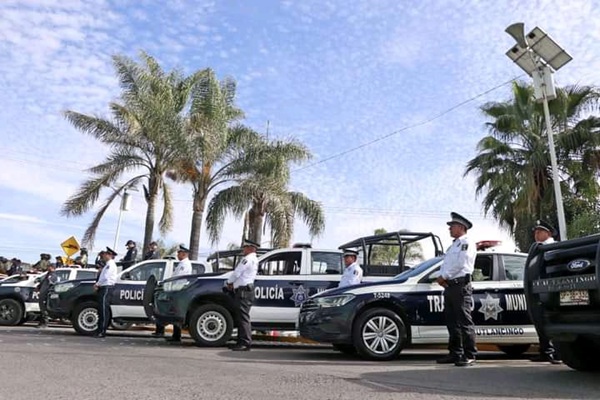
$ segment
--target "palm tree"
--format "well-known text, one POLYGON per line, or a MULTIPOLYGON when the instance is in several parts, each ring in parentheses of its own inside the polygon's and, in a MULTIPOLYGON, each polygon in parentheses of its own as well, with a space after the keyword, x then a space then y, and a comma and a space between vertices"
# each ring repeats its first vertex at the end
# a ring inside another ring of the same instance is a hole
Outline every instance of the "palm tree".
POLYGON ((254 153, 254 163, 249 171, 233 185, 219 192, 211 199, 207 214, 207 229, 212 243, 218 242, 228 212, 239 218, 244 217, 244 236, 258 243, 262 242, 263 228, 268 225, 271 229, 271 242, 273 247, 289 247, 292 236, 295 218, 299 217, 307 224, 311 236, 318 236, 324 229, 324 213, 320 204, 302 193, 288 190, 290 175, 290 164, 306 160, 310 157, 310 153, 305 146, 295 141, 271 141, 263 140, 262 144, 256 146, 254 153))
MULTIPOLYGON (((396 245, 374 245, 371 251, 370 258, 370 264, 375 265, 395 265, 398 263, 399 259, 400 246, 396 245)), ((403 251, 402 257, 403 265, 408 260, 412 260, 414 261, 423 259, 423 249, 421 243, 417 242, 413 242, 411 243, 404 243, 402 247, 403 251)), ((382 228, 374 229, 374 235, 380 235, 388 233, 387 229, 382 228)), ((410 232, 405 229, 401 229, 400 232, 410 232)))
POLYGON ((176 181, 190 183, 192 187, 193 203, 193 212, 190 237, 190 258, 197 258, 203 219, 207 200, 210 194, 222 185, 226 184, 247 170, 249 160, 253 158, 253 144, 259 141, 261 135, 236 122, 243 118, 243 113, 235 104, 236 81, 227 78, 220 82, 213 71, 209 68, 192 91, 192 102, 186 121, 187 125, 186 130, 189 139, 187 151, 181 154, 176 166, 169 171, 167 176, 176 181))
MULTIPOLYGON (((486 123, 490 133, 478 143, 478 155, 468 162, 465 174, 474 173, 477 178, 476 194, 483 195, 483 208, 485 213, 490 214, 504 227, 508 229, 521 249, 526 250, 532 242, 531 227, 536 218, 556 222, 556 214, 546 128, 542 105, 536 102, 532 86, 517 82, 513 86, 513 97, 510 101, 486 103, 482 108, 483 113, 493 121, 486 123)), ((566 205, 577 203, 597 206, 596 200, 600 187, 597 181, 600 156, 600 118, 589 116, 589 112, 597 108, 598 92, 595 88, 584 86, 557 87, 557 98, 549 103, 553 131, 557 133, 556 142, 561 188, 566 205)), ((566 207, 567 221, 574 219, 573 208, 566 207)))
POLYGON ((171 192, 164 179, 165 174, 176 162, 181 148, 186 148, 188 139, 184 134, 184 112, 189 103, 190 93, 196 82, 207 73, 201 70, 185 78, 179 71, 164 72, 154 58, 142 51, 139 64, 125 56, 114 56, 113 61, 122 92, 119 101, 110 103, 111 118, 104 118, 66 110, 65 117, 78 130, 95 138, 110 148, 110 152, 103 163, 88 169, 92 176, 81 185, 78 191, 64 203, 61 213, 67 216, 78 216, 88 211, 97 201, 103 189, 115 186, 85 232, 83 242, 92 246, 97 228, 109 205, 126 189, 142 182, 147 205, 143 249, 147 248, 152 239, 157 201, 162 193, 163 212, 159 225, 161 232, 167 232, 172 224, 172 209, 171 192))

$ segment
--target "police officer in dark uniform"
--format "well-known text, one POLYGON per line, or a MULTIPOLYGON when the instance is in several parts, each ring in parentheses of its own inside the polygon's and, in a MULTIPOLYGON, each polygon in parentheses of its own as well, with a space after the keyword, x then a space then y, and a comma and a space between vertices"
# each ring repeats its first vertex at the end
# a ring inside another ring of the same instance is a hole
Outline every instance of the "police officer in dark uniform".
POLYGON ((144 255, 143 260, 158 259, 160 258, 160 254, 158 250, 158 244, 154 241, 149 244, 149 246, 148 250, 144 255))
POLYGON ((126 254, 125 256, 121 261, 122 269, 124 270, 128 268, 134 264, 136 260, 137 256, 137 250, 135 242, 132 240, 128 240, 126 244, 127 249, 128 249, 126 254))
POLYGON ((47 273, 41 281, 37 290, 39 293, 40 320, 37 328, 46 328, 48 323, 47 302, 47 297, 50 287, 58 281, 55 271, 55 266, 51 264, 47 264, 47 273))
POLYGON ((451 221, 448 222, 450 234, 454 239, 453 243, 447 251, 440 270, 440 275, 437 279, 437 283, 444 287, 444 312, 449 336, 448 355, 436 361, 441 364, 453 363, 457 366, 469 366, 474 365, 477 351, 475 340, 475 328, 471 313, 473 305, 471 278, 473 273, 476 254, 476 245, 467 235, 467 230, 472 228, 472 223, 458 213, 451 212, 451 221))
MULTIPOLYGON (((543 330, 535 326, 539 339, 539 354, 530 360, 534 362, 549 362, 552 364, 562 364, 553 345, 553 343, 543 330)), ((536 243, 541 244, 547 244, 554 243, 554 237, 556 230, 548 222, 541 220, 537 220, 533 228, 532 229, 536 243)), ((541 312, 541 308, 529 309, 529 313, 541 312)), ((535 318, 539 320, 540 318, 535 318)))
POLYGON ((227 280, 227 290, 233 291, 237 310, 236 314, 238 331, 238 336, 237 343, 230 349, 234 351, 249 351, 251 346, 251 325, 250 312, 252 304, 254 300, 254 283, 258 270, 258 259, 255 251, 260 247, 258 243, 245 239, 242 245, 244 257, 236 267, 227 280))

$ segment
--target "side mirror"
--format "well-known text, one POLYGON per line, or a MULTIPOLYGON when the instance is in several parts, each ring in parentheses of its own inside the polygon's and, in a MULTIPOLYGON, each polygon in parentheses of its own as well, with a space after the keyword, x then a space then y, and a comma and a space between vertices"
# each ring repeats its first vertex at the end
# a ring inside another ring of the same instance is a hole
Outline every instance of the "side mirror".
POLYGON ((123 274, 122 273, 121 278, 123 280, 131 280, 131 276, 129 272, 127 272, 123 274))

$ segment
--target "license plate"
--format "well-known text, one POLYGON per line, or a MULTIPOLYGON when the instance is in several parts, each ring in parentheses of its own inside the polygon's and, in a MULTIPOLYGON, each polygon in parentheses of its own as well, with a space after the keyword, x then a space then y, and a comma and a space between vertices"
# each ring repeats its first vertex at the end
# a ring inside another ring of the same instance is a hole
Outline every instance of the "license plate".
POLYGON ((573 290, 571 291, 564 291, 560 292, 560 305, 589 305, 590 303, 589 296, 589 292, 585 290, 573 290))
POLYGON ((50 297, 51 299, 55 299, 59 298, 59 294, 58 294, 54 293, 56 294, 51 294, 50 297))

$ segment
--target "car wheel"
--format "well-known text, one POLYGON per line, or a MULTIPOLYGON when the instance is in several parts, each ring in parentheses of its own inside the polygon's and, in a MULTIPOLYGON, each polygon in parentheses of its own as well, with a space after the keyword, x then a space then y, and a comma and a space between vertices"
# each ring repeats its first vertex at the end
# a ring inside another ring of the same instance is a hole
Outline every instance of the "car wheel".
POLYGON ((511 357, 517 357, 521 355, 526 352, 530 348, 530 344, 519 344, 517 345, 498 345, 499 350, 511 357))
POLYGON ((110 325, 113 330, 124 331, 128 330, 134 324, 131 322, 119 322, 112 320, 114 321, 111 321, 110 325))
POLYGON ((580 371, 600 371, 600 363, 599 359, 600 355, 600 349, 596 343, 583 337, 578 337, 575 341, 569 342, 560 342, 556 343, 560 355, 564 363, 571 368, 580 371))
POLYGON ((72 315, 71 323, 78 334, 90 336, 93 335, 98 330, 98 320, 99 316, 98 311, 98 303, 91 301, 87 301, 76 306, 72 315))
POLYGON ((214 347, 222 346, 230 339, 233 328, 233 319, 230 312, 225 308, 217 304, 205 304, 197 308, 191 315, 188 327, 190 334, 197 344, 201 346, 214 347))
POLYGON ((357 351, 355 346, 351 344, 333 344, 333 349, 347 355, 356 355, 357 351))
POLYGON ((367 359, 379 361, 386 361, 396 358, 406 344, 407 338, 406 327, 401 317, 393 311, 383 308, 374 308, 366 311, 359 316, 356 321, 353 328, 353 339, 354 345, 361 356, 367 359))
POLYGON ((22 305, 16 300, 8 298, 0 300, 0 325, 5 326, 11 326, 18 325, 20 321, 24 319, 24 309, 22 305))

